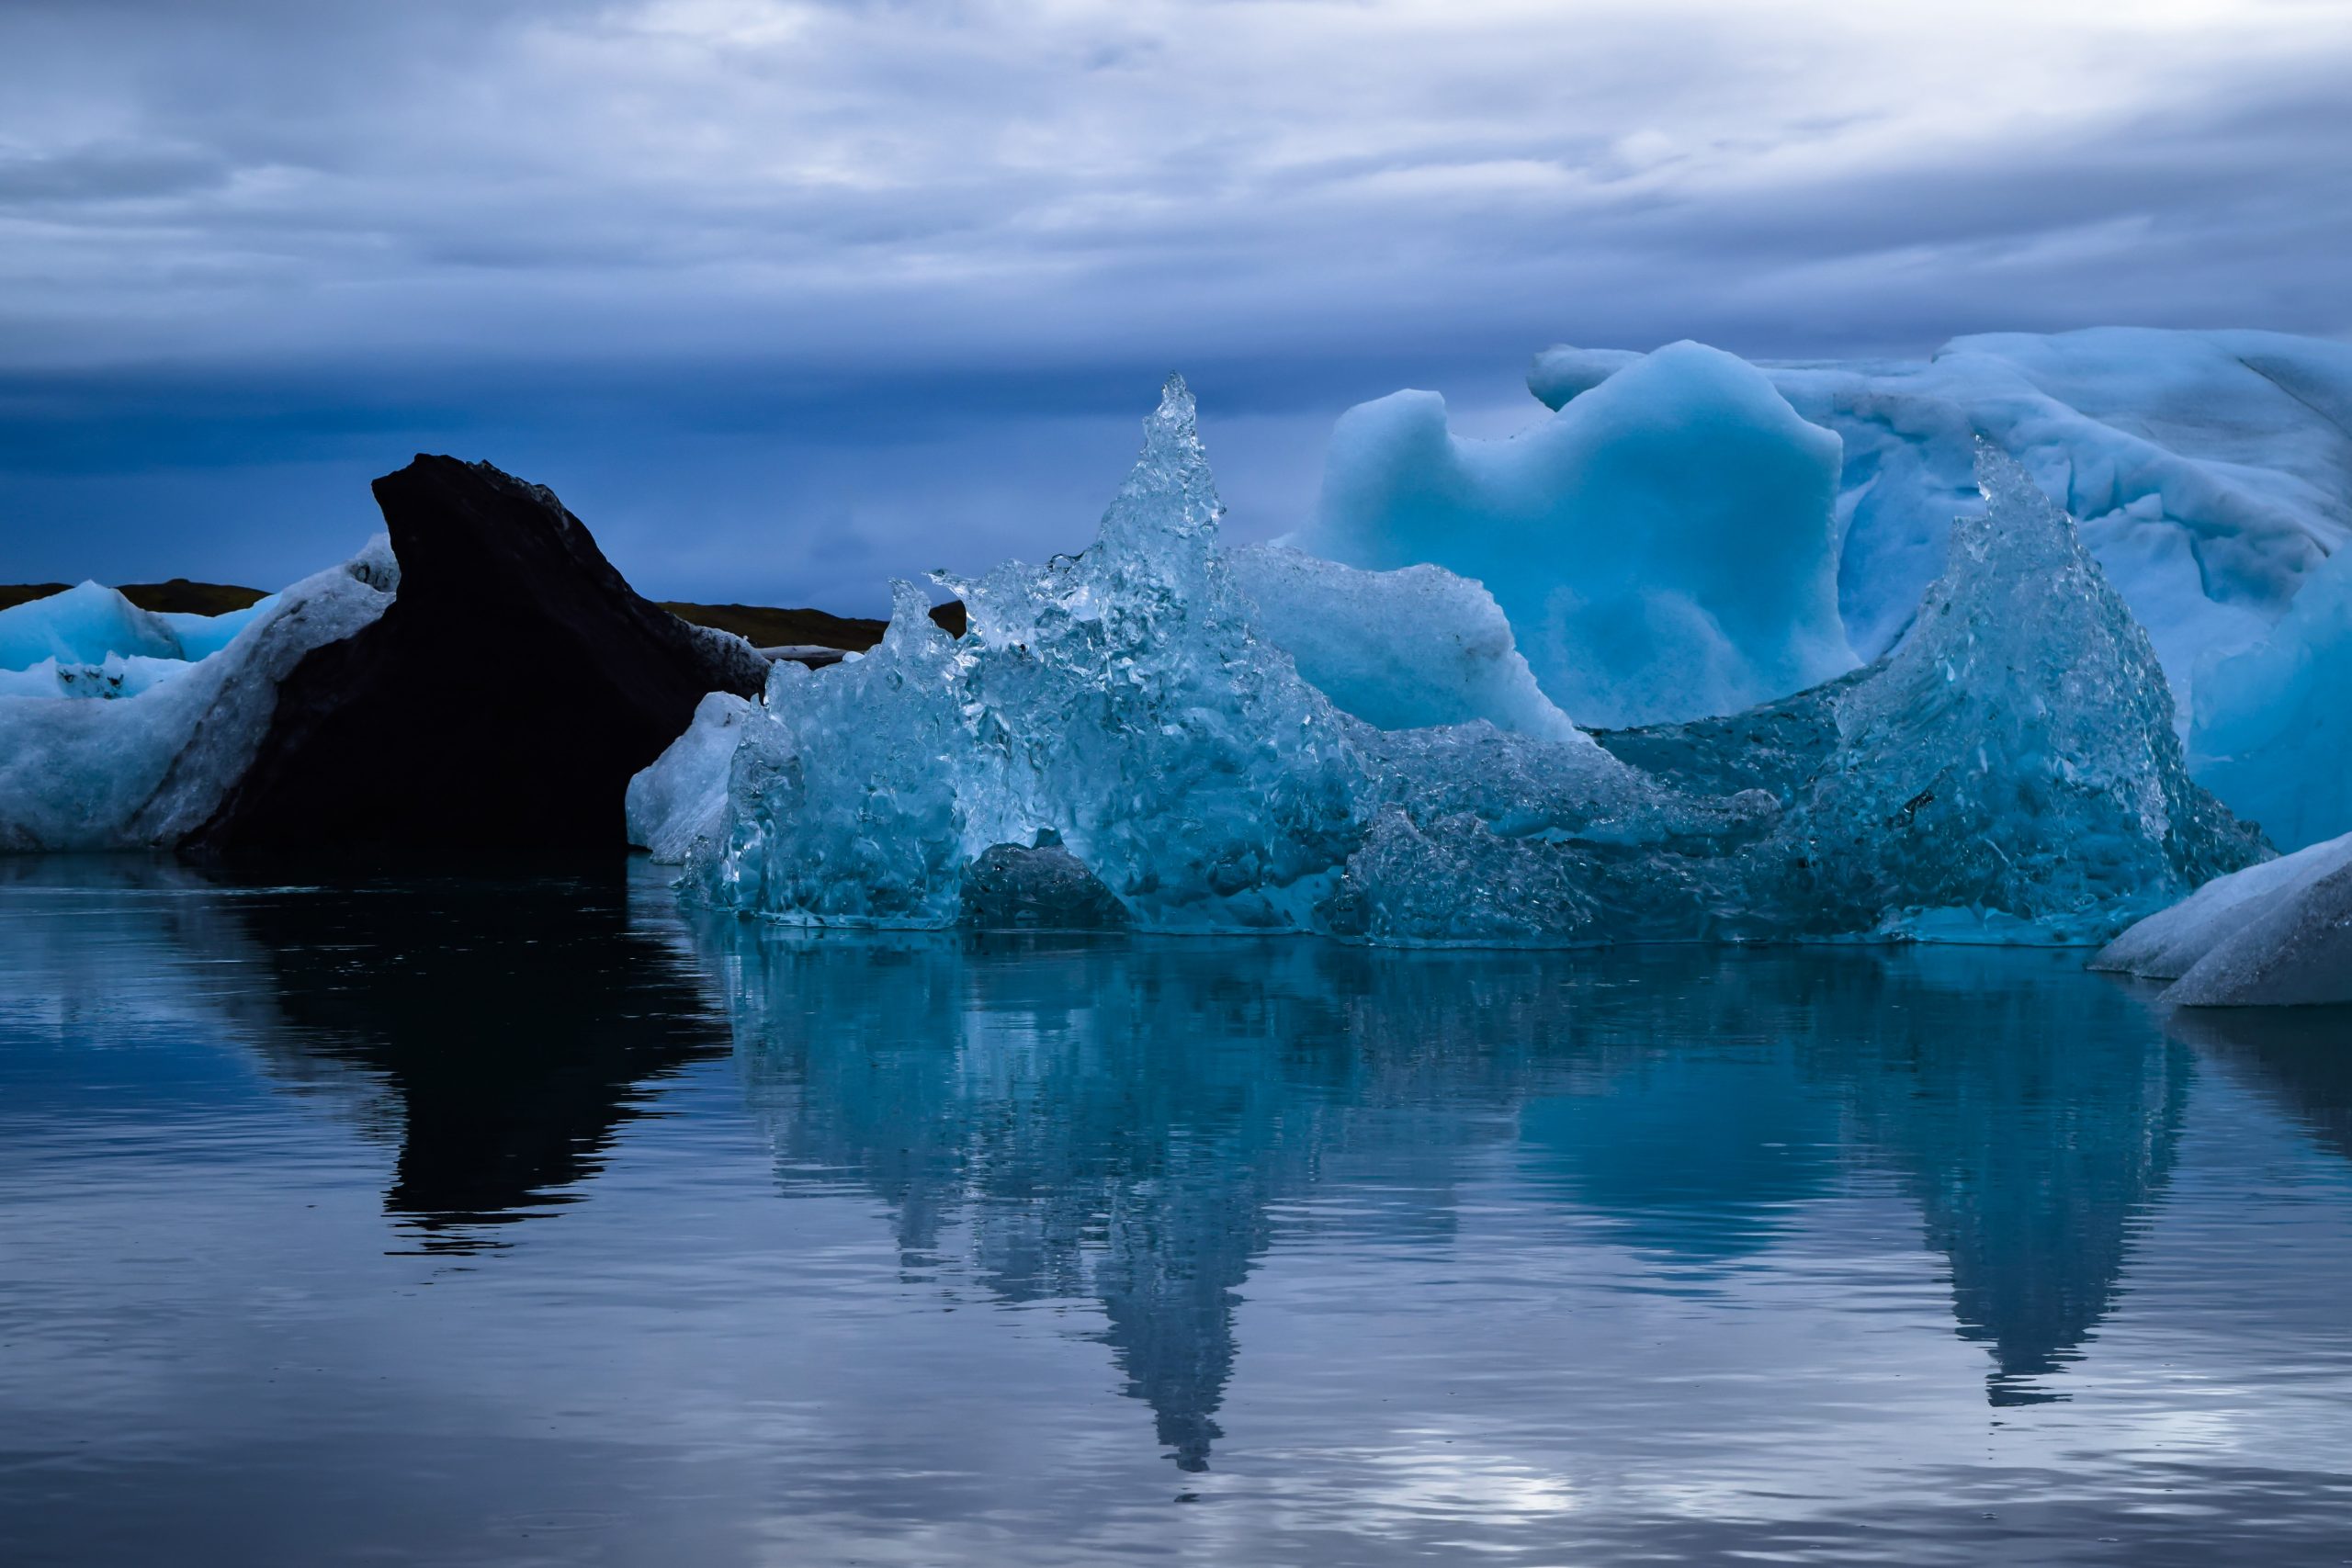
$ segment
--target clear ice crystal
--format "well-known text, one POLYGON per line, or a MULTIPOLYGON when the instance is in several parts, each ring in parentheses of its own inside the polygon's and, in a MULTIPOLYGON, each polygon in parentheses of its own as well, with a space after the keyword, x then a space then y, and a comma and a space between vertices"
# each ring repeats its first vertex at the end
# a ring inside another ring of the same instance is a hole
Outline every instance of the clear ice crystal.
POLYGON ((723 843, 693 859, 695 882, 711 901, 810 924, 947 925, 959 917, 965 868, 994 845, 1035 845, 1048 832, 1120 898, 1139 923, 1159 930, 1303 929, 1355 840, 1363 766, 1347 740, 1353 726, 1252 630, 1250 606, 1231 582, 1216 541, 1221 506, 1195 428, 1192 396, 1175 377, 1145 427, 1146 447, 1087 551, 1036 566, 1009 562, 973 581, 938 576, 965 601, 968 630, 955 640, 930 622, 926 596, 900 582, 885 642, 865 658, 814 672, 780 666, 733 764, 734 821, 723 843))

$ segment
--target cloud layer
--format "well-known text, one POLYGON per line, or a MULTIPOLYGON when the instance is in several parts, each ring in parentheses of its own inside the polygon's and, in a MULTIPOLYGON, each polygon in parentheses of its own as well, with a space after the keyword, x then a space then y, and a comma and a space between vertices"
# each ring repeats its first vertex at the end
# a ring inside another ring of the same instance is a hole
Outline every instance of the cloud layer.
POLYGON ((1284 527, 1311 494, 1321 429, 1345 402, 1411 381, 1502 409, 1531 350, 1556 340, 1642 346, 1689 334, 1757 355, 1922 353, 1955 332, 2126 321, 2352 331, 2339 258, 2352 251, 2350 13, 2328 2, 1780 6, 1426 0, 815 4, 742 0, 318 6, 293 0, 16 0, 0 33, 0 576, 226 570, 288 577, 365 523, 364 479, 425 444, 486 456, 555 484, 653 587, 876 600, 879 575, 1079 539, 1162 369, 1193 372, 1245 532, 1284 527))

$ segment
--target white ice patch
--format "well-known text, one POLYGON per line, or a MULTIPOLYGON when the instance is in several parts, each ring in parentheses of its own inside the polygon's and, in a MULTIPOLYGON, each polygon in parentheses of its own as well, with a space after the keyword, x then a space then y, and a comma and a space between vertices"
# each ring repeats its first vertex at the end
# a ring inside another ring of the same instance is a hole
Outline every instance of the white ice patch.
POLYGON ((2175 981, 2160 999, 2178 1006, 2286 1006, 2352 1002, 2352 833, 2210 882, 2187 899, 2132 926, 2099 954, 2096 967, 2175 981))
POLYGON ((730 763, 753 704, 729 692, 708 694, 700 702, 688 729, 654 761, 630 780, 625 798, 628 842, 649 851, 657 862, 682 863, 699 841, 718 837, 725 828, 730 763))

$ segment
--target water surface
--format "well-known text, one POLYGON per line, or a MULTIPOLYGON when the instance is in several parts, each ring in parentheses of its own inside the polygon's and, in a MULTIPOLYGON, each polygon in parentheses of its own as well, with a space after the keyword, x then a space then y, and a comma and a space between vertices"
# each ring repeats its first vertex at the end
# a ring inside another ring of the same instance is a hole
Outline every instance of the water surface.
POLYGON ((2352 1548, 2352 1026, 2342 1014, 2185 1024, 2065 953, 1654 949, 1600 954, 1375 953, 1308 942, 824 939, 684 915, 642 864, 607 876, 278 886, 134 861, 0 862, 0 1562, 1035 1564, 2348 1562, 2352 1548))

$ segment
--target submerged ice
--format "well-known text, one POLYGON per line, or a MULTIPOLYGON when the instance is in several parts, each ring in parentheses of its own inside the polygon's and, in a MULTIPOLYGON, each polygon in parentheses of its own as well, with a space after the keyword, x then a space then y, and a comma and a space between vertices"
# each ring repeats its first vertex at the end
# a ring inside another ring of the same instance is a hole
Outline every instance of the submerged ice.
MULTIPOLYGON (((713 707, 630 791, 632 836, 685 859, 688 895, 719 906, 808 925, 943 926, 1021 911, 1043 923, 1129 923, 1157 931, 1288 930, 1397 943, 1580 944, 1637 938, 1895 936, 1996 941, 2091 941, 2261 854, 2260 841, 2188 780, 2154 652, 2059 511, 1997 452, 1980 457, 1990 515, 1962 525, 1909 637, 1871 666, 1732 716, 1589 736, 1575 708, 1533 708, 1493 637, 1412 709, 1398 671, 1314 617, 1412 606, 1411 625, 1479 634, 1482 598, 1456 579, 1374 581, 1280 555, 1229 557, 1217 541, 1218 502, 1182 382, 1172 379, 1147 426, 1145 451, 1086 552, 956 581, 970 628, 953 639, 929 621, 926 594, 901 584, 888 636, 871 655, 816 671, 779 663, 760 704, 713 707)), ((1826 655, 1774 674, 1770 687, 1849 662, 1826 655)))

